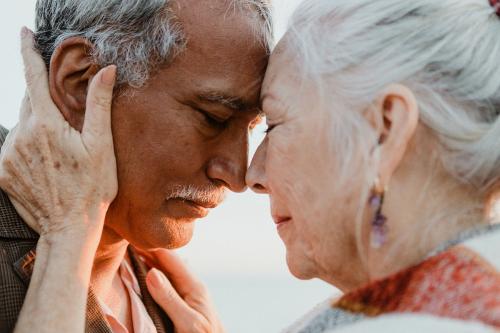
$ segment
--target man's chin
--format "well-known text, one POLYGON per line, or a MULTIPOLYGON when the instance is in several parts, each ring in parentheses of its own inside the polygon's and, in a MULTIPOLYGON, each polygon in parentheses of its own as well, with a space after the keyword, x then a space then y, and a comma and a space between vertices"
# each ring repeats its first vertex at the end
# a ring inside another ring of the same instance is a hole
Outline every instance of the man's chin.
POLYGON ((194 221, 190 222, 182 221, 183 222, 164 223, 153 228, 143 228, 124 237, 131 245, 144 250, 148 250, 161 248, 166 249, 178 249, 188 244, 192 240, 194 229, 194 221))

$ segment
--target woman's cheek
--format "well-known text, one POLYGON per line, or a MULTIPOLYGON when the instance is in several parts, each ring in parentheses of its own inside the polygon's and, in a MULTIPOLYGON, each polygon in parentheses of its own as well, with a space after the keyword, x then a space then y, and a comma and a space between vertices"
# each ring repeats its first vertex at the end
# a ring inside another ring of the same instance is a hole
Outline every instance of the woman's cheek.
POLYGON ((281 125, 276 127, 268 136, 268 153, 271 156, 275 156, 285 163, 287 163, 294 159, 295 150, 298 143, 292 133, 289 133, 285 125, 281 125))
POLYGON ((281 187, 289 187, 291 182, 293 182, 294 176, 297 172, 292 155, 290 153, 291 149, 287 145, 275 140, 276 144, 270 142, 267 153, 266 173, 267 173, 269 182, 273 182, 281 187))

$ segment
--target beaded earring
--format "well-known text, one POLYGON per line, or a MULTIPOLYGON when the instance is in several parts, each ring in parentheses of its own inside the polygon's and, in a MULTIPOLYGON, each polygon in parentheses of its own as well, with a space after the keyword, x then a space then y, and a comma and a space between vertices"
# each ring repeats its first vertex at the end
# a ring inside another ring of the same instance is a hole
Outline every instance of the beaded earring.
POLYGON ((371 196, 369 202, 370 205, 375 212, 374 218, 371 223, 371 233, 370 238, 371 246, 375 249, 379 249, 386 243, 387 239, 388 228, 387 223, 387 217, 382 213, 382 209, 384 201, 385 194, 387 189, 381 189, 380 185, 380 181, 378 177, 375 181, 374 188, 371 196))

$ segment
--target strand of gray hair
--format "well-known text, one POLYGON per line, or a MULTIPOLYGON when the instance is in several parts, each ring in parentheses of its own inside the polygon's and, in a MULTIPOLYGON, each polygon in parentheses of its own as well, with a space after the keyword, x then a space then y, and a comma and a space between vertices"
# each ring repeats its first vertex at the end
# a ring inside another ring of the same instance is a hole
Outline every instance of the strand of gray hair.
MULTIPOLYGON (((112 64, 116 65, 118 69, 117 86, 125 84, 135 88, 142 87, 154 72, 162 65, 168 64, 184 49, 186 42, 181 26, 170 9, 171 0, 38 0, 36 6, 36 25, 35 38, 37 47, 49 68, 52 53, 62 42, 72 37, 81 37, 91 41, 92 47, 89 52, 96 64, 102 67, 112 64)), ((267 46, 272 47, 272 34, 271 9, 266 0, 231 0, 241 8, 249 8, 258 14, 262 21, 257 24, 259 36, 267 46)))

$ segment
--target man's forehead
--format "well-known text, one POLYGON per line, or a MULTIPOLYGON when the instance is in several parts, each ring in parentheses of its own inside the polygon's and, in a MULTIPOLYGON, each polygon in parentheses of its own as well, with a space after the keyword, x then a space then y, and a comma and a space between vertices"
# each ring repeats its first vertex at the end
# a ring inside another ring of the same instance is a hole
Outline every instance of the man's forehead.
POLYGON ((196 23, 203 25, 208 24, 207 19, 213 18, 215 22, 226 19, 235 13, 234 8, 231 4, 232 0, 176 0, 174 5, 169 6, 171 9, 181 21, 185 21, 189 23, 195 23, 197 20, 204 19, 196 23))
POLYGON ((197 43, 204 41, 224 45, 228 40, 232 40, 234 44, 239 42, 248 44, 252 38, 257 43, 262 43, 262 35, 257 32, 259 27, 265 24, 256 11, 247 9, 243 10, 234 5, 235 0, 177 0, 178 4, 173 11, 185 34, 188 41, 197 40, 197 43))
POLYGON ((268 58, 268 52, 255 28, 255 24, 263 24, 262 20, 256 19, 252 13, 235 10, 232 0, 178 0, 180 5, 178 13, 179 22, 184 30, 187 42, 185 50, 178 56, 177 61, 173 64, 185 79, 191 96, 201 102, 210 103, 216 103, 235 110, 248 109, 258 107, 261 86, 268 58))
POLYGON ((243 12, 246 10, 250 9, 255 12, 256 16, 261 16, 261 12, 258 10, 264 10, 264 8, 271 8, 270 4, 262 0, 173 0, 169 6, 174 12, 180 12, 193 14, 197 16, 203 16, 204 13, 211 15, 215 14, 220 17, 243 12))

